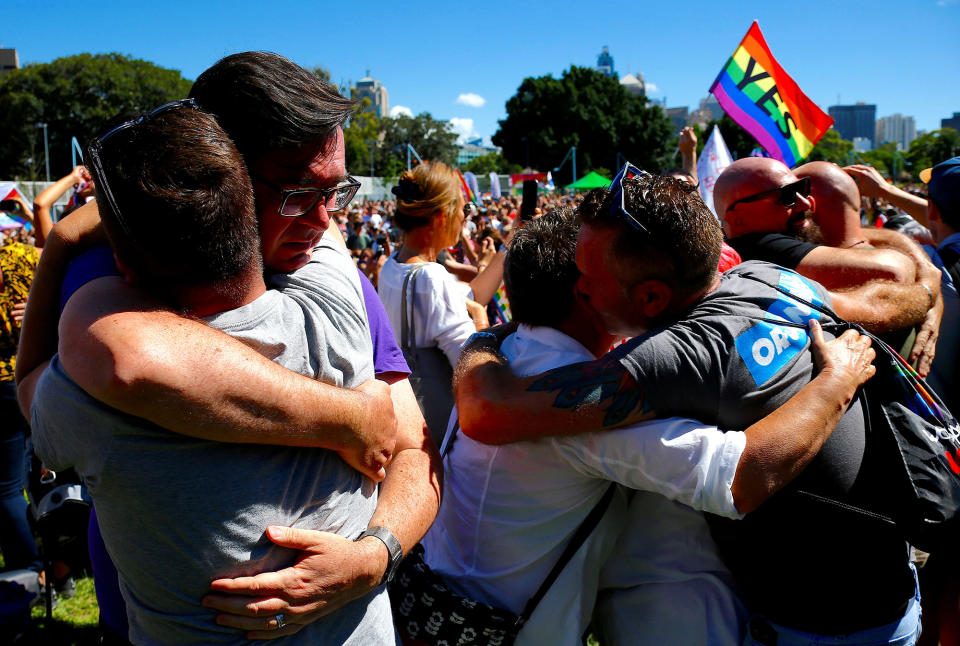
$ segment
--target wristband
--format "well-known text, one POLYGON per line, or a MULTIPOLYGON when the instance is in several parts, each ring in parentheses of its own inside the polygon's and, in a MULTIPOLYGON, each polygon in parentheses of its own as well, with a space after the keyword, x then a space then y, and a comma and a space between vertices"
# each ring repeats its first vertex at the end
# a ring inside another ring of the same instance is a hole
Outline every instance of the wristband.
POLYGON ((356 542, 370 536, 377 538, 384 544, 388 551, 389 555, 389 562, 379 586, 391 582, 400 563, 403 557, 402 547, 399 541, 388 528, 380 526, 374 526, 366 529, 355 541, 356 542))
POLYGON ((928 309, 933 306, 936 299, 931 289, 924 283, 920 281, 920 285, 927 291, 929 299, 928 309))

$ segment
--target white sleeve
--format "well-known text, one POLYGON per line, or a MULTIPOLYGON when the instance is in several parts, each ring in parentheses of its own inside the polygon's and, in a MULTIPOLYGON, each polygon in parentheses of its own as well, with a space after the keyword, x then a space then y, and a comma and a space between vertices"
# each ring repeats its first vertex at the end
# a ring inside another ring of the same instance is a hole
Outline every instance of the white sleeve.
POLYGON ((731 487, 746 440, 743 432, 724 432, 714 427, 684 418, 669 418, 646 422, 620 429, 559 438, 552 440, 575 469, 587 475, 612 480, 634 489, 654 492, 696 509, 732 518, 742 518, 735 508, 731 487))
POLYGON ((467 311, 464 293, 441 265, 431 262, 418 275, 416 283, 415 323, 420 329, 417 333, 418 340, 422 339, 425 345, 436 344, 444 353, 452 366, 456 367, 462 345, 476 329, 467 311))

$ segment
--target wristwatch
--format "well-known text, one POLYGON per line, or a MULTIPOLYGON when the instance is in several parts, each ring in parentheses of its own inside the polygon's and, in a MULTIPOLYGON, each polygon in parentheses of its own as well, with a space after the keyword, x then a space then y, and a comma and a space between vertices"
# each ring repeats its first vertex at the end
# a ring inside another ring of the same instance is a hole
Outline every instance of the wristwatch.
POLYGON ((369 536, 377 537, 387 548, 389 555, 389 562, 380 584, 380 586, 393 580, 396 571, 403 557, 402 547, 399 541, 389 529, 381 526, 373 526, 366 529, 355 541, 359 541, 369 536))

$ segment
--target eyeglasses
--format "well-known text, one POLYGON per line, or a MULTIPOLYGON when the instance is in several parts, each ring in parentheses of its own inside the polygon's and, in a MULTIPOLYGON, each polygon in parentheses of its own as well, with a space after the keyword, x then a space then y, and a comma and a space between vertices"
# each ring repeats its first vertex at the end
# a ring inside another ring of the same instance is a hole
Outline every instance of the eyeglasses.
POLYGON ((102 157, 103 153, 103 145, 111 138, 121 132, 135 127, 166 112, 176 109, 187 108, 198 110, 199 107, 194 99, 188 98, 164 104, 146 113, 124 122, 114 127, 102 135, 95 138, 88 146, 89 168, 99 196, 107 203, 107 207, 111 210, 120 226, 126 233, 130 233, 121 211, 111 190, 107 179, 102 157))
POLYGON ((319 202, 323 199, 327 213, 340 211, 348 205, 361 187, 361 183, 355 178, 348 175, 345 181, 325 190, 311 187, 300 187, 285 189, 257 175, 252 175, 253 179, 263 184, 280 195, 282 199, 278 211, 279 215, 286 217, 299 217, 314 209, 319 202))
POLYGON ((626 162, 621 170, 611 182, 609 189, 613 203, 611 207, 611 213, 622 216, 637 230, 643 233, 650 234, 645 226, 630 213, 626 210, 626 195, 623 184, 626 180, 640 176, 649 178, 653 175, 646 171, 642 170, 628 162, 626 162))
POLYGON ((734 209, 738 204, 759 201, 764 199, 772 195, 779 194, 778 200, 781 205, 788 208, 793 207, 797 202, 799 196, 806 198, 810 196, 811 185, 810 178, 806 177, 796 182, 784 186, 766 190, 736 201, 727 207, 727 211, 734 209))

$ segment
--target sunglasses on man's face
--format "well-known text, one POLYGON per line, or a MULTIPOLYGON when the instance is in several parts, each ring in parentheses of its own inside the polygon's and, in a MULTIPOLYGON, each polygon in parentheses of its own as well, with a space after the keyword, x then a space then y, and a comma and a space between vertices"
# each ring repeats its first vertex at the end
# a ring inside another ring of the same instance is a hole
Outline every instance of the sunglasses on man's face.
POLYGON ((810 197, 810 178, 808 177, 793 183, 780 187, 763 191, 736 201, 727 207, 727 211, 733 210, 738 204, 759 201, 778 194, 778 203, 787 208, 794 207, 798 200, 798 196, 805 198, 810 197))

